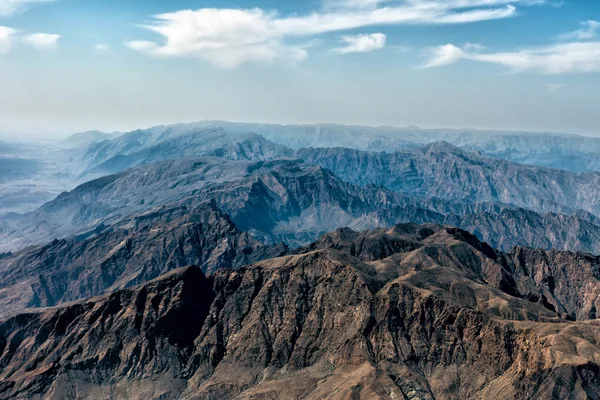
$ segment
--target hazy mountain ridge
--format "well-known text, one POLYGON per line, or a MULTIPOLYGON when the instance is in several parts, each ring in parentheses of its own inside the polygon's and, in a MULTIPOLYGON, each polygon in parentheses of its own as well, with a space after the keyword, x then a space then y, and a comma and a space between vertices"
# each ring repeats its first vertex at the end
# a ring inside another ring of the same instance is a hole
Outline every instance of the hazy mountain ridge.
MULTIPOLYGON (((198 268, 179 269, 144 285, 70 305, 22 314, 0 324, 1 398, 45 396, 49 398, 118 396, 135 399, 216 398, 315 399, 333 395, 340 398, 416 397, 425 399, 494 398, 593 398, 599 389, 597 378, 600 349, 597 339, 600 327, 596 321, 571 322, 563 319, 551 309, 562 298, 578 318, 590 304, 576 299, 592 298, 569 287, 567 279, 579 270, 581 255, 560 252, 550 258, 535 250, 530 255, 498 253, 464 231, 432 225, 408 225, 360 233, 344 230, 332 233, 299 254, 269 260, 235 271, 221 270, 207 279, 198 268), (547 269, 546 260, 568 265, 564 275, 550 268, 545 277, 538 274, 547 269), (512 264, 511 256, 521 261, 512 264)), ((598 260, 584 259, 597 270, 598 260)))
POLYGON ((65 146, 68 148, 73 148, 87 146, 109 140, 112 140, 123 134, 119 132, 107 133, 95 130, 91 130, 93 131, 82 132, 71 135, 64 139, 60 142, 61 146, 65 146))
POLYGON ((249 160, 253 161, 274 159, 293 155, 291 151, 284 146, 278 145, 267 140, 262 136, 250 133, 229 133, 220 128, 200 130, 192 127, 178 129, 157 127, 149 130, 139 130, 125 134, 111 141, 106 141, 90 146, 85 152, 80 162, 84 165, 83 176, 101 176, 119 172, 132 167, 159 161, 174 159, 191 156, 213 156, 233 160, 249 160))
POLYGON ((372 151, 391 151, 412 149, 436 142, 445 141, 470 151, 477 151, 499 158, 531 165, 563 169, 575 172, 596 171, 600 169, 600 138, 569 134, 538 132, 494 131, 467 129, 424 129, 416 127, 389 127, 353 126, 330 124, 302 125, 287 125, 244 123, 235 123, 223 121, 203 121, 198 123, 173 125, 174 129, 183 125, 194 126, 200 129, 220 127, 232 133, 251 132, 259 134, 272 141, 297 149, 308 147, 344 147, 372 151))
MULTIPOLYGON (((371 151, 394 151, 415 149, 431 143, 445 141, 469 151, 480 152, 490 156, 520 163, 567 170, 574 172, 597 171, 600 167, 600 138, 568 134, 536 132, 500 131, 492 131, 468 129, 424 129, 416 127, 388 127, 353 126, 330 124, 300 125, 286 125, 230 122, 224 121, 201 121, 194 123, 185 123, 163 126, 129 132, 114 140, 109 144, 99 145, 94 152, 110 151, 115 156, 124 151, 123 155, 134 149, 155 145, 166 139, 214 130, 224 130, 232 136, 240 135, 257 134, 271 142, 286 146, 295 150, 312 147, 343 147, 371 151)), ((212 155, 195 153, 190 155, 212 155)))
POLYGON ((71 189, 85 181, 146 163, 186 156, 217 156, 231 159, 268 160, 292 156, 293 149, 304 147, 345 147, 376 151, 413 150, 435 141, 446 140, 467 150, 480 151, 490 155, 528 164, 537 164, 580 172, 597 168, 590 164, 597 163, 599 139, 570 135, 546 134, 531 134, 515 132, 493 132, 466 130, 425 130, 413 127, 405 128, 348 126, 327 124, 299 126, 287 126, 256 124, 242 124, 217 121, 206 121, 198 123, 162 126, 125 133, 105 134, 93 131, 77 135, 91 140, 67 150, 60 150, 66 146, 61 144, 39 146, 10 144, 5 147, 5 153, 22 154, 26 151, 30 159, 45 161, 53 173, 36 176, 31 182, 4 186, 5 195, 0 200, 0 214, 11 211, 20 212, 31 211, 62 191, 71 189), (120 135, 112 140, 95 141, 115 135, 120 135))

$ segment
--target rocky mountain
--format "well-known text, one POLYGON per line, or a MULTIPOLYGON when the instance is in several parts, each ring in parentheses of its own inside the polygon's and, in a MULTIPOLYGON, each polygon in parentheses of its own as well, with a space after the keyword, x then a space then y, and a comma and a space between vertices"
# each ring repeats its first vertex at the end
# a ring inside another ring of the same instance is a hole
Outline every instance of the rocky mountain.
POLYGON ((229 161, 219 158, 185 158, 142 166, 86 183, 70 192, 66 192, 34 212, 21 216, 10 216, 3 220, 13 227, 0 233, 4 241, 0 245, 0 251, 13 250, 27 245, 44 243, 50 238, 59 238, 93 229, 100 224, 111 224, 125 216, 146 211, 158 206, 194 206, 213 199, 242 231, 249 231, 272 242, 284 241, 293 246, 310 242, 325 232, 345 225, 358 229, 368 229, 379 225, 410 221, 423 222, 442 219, 441 215, 419 206, 419 199, 375 187, 362 187, 344 182, 328 171, 321 168, 304 164, 296 160, 280 160, 263 162, 229 161))
MULTIPOLYGON (((88 178, 116 173, 132 167, 159 161, 191 156, 215 156, 233 160, 272 160, 296 156, 309 163, 329 169, 343 179, 359 185, 375 184, 421 197, 437 197, 445 200, 494 201, 543 212, 573 213, 579 209, 600 215, 600 204, 597 188, 600 183, 600 173, 577 174, 565 171, 524 165, 463 150, 446 142, 437 142, 420 148, 394 152, 368 152, 346 148, 312 148, 320 141, 321 130, 313 134, 296 132, 293 137, 306 142, 290 143, 291 147, 308 146, 294 152, 285 146, 276 144, 258 135, 241 132, 257 126, 238 124, 225 124, 227 131, 210 123, 199 123, 160 127, 131 132, 111 141, 103 142, 89 148, 78 163, 84 166, 84 175, 88 178)), ((331 142, 325 141, 323 145, 357 147, 355 137, 350 135, 343 141, 341 133, 331 136, 331 142)), ((268 137, 284 142, 291 133, 278 136, 267 130, 268 137)), ((387 144, 382 147, 387 150, 399 147, 387 144)), ((469 148, 463 137, 461 144, 469 148)), ((457 142, 461 135, 452 136, 457 142)), ((369 139, 371 134, 364 133, 369 139)))
POLYGON ((561 170, 523 165, 465 151, 446 142, 438 142, 417 150, 388 153, 367 152, 341 148, 301 149, 296 155, 308 163, 327 168, 346 181, 361 185, 374 184, 420 197, 437 197, 445 200, 475 202, 499 202, 540 212, 575 213, 579 208, 600 217, 600 172, 577 174, 561 170))
MULTIPOLYGON (((456 262, 481 271, 485 283, 513 296, 539 304, 568 320, 585 320, 596 319, 596 310, 600 302, 600 257, 587 254, 516 247, 509 252, 497 251, 471 233, 457 228, 435 225, 402 224, 389 228, 381 228, 370 231, 358 232, 345 228, 326 234, 310 245, 296 250, 296 255, 328 249, 335 249, 365 262, 369 262, 391 258, 393 263, 408 261, 410 265, 434 263, 443 264, 456 262), (439 253, 439 243, 450 244, 450 253, 439 253), (425 252, 425 257, 412 258, 417 250, 425 252), (473 249, 484 258, 473 257, 473 249), (433 247, 427 247, 435 243, 433 247)), ((456 278, 440 276, 430 280, 443 287, 446 279, 451 286, 456 278)), ((432 285, 424 280, 423 284, 432 285)), ((512 316, 518 320, 522 317, 512 316)))
POLYGON ((287 251, 286 245, 265 246, 246 233, 239 231, 227 215, 222 212, 211 202, 192 209, 183 206, 175 208, 161 208, 128 218, 112 226, 98 226, 93 232, 67 239, 57 240, 45 245, 29 248, 14 254, 7 253, 0 257, 0 314, 14 313, 27 307, 45 307, 102 294, 148 281, 171 270, 194 264, 209 274, 219 268, 237 268, 264 259, 281 255, 287 251))
POLYGON ((534 398, 563 399, 598 398, 600 363, 600 323, 582 320, 592 316, 589 306, 598 302, 598 259, 576 254, 518 250, 510 255, 497 252, 464 231, 433 225, 404 225, 360 234, 346 229, 332 233, 297 254, 269 260, 236 271, 222 270, 206 277, 199 268, 183 268, 143 285, 61 307, 30 311, 0 323, 0 398, 64 398, 257 399, 377 399, 456 399, 473 398, 520 399, 534 398), (580 276, 591 284, 583 292, 571 285, 580 276), (566 266, 559 273, 555 263, 566 266), (579 321, 562 318, 565 313, 579 321))

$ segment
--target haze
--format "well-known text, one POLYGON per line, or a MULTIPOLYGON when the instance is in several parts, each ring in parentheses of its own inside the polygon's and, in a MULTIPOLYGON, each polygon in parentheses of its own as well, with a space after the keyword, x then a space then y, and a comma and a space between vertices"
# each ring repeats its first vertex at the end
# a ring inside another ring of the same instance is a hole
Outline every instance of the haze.
POLYGON ((208 119, 292 124, 325 122, 350 124, 497 129, 564 132, 597 135, 600 124, 600 78, 599 3, 594 1, 565 1, 495 0, 491 2, 426 0, 408 1, 333 0, 293 2, 271 1, 152 1, 0 0, 0 135, 14 139, 53 138, 86 130, 125 131, 154 125, 208 119))

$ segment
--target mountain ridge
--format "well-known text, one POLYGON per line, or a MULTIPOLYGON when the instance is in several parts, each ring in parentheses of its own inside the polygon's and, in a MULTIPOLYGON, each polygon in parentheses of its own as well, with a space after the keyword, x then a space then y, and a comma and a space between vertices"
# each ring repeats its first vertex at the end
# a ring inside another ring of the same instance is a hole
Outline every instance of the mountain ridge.
POLYGON ((267 161, 233 161, 206 157, 169 160, 137 167, 117 174, 93 180, 62 194, 33 213, 5 217, 0 233, 4 240, 0 250, 5 251, 93 230, 99 225, 109 225, 129 215, 160 207, 193 206, 213 199, 233 220, 239 228, 269 243, 283 241, 295 248, 315 240, 323 233, 345 225, 360 230, 410 221, 445 223, 474 231, 482 238, 505 250, 515 245, 585 251, 600 254, 600 229, 594 216, 584 212, 569 216, 558 213, 532 212, 511 205, 491 202, 473 203, 456 200, 450 201, 428 197, 417 197, 366 182, 373 172, 361 174, 354 162, 347 164, 364 186, 348 183, 353 177, 340 178, 328 170, 292 159, 267 161))

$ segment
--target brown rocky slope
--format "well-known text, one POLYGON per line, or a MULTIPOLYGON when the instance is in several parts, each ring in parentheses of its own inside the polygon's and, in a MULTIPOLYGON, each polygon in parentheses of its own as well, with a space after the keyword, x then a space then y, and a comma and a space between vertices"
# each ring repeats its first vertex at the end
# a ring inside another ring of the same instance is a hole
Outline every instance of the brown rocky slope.
POLYGON ((293 255, 268 260, 237 270, 220 270, 207 278, 198 267, 179 269, 143 285, 61 307, 37 310, 11 318, 0 324, 0 398, 39 398, 240 399, 373 399, 529 399, 600 399, 600 322, 582 320, 592 316, 587 308, 594 289, 569 288, 577 268, 588 268, 592 282, 599 260, 571 253, 548 253, 520 248, 511 254, 499 253, 462 230, 434 225, 399 225, 391 229, 359 233, 348 230, 337 231, 293 255), (554 262, 564 266, 562 274, 555 274, 554 262), (560 318, 563 314, 581 319, 576 322, 560 318))
POLYGON ((172 270, 190 265, 196 265, 206 273, 212 273, 218 268, 236 268, 286 253, 288 248, 284 244, 264 245, 247 233, 239 231, 228 215, 222 212, 213 201, 193 208, 184 206, 160 207, 142 214, 134 215, 113 225, 102 226, 84 235, 54 241, 44 246, 34 246, 18 252, 0 257, 0 314, 13 313, 28 307, 46 307, 114 291, 146 282, 172 270))

